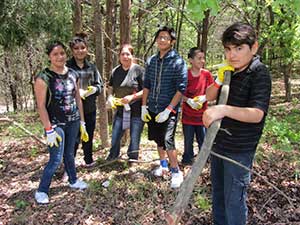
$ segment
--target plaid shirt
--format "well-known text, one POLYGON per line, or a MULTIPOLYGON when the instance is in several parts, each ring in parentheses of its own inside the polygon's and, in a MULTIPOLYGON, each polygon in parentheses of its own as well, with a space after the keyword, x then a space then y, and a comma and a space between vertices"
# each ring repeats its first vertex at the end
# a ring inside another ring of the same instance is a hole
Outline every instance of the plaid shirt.
MULTIPOLYGON (((164 110, 170 103, 177 91, 179 91, 183 94, 185 92, 187 81, 187 69, 185 61, 182 59, 176 51, 172 49, 160 60, 159 53, 154 55, 147 60, 146 67, 144 85, 145 88, 149 89, 148 101, 147 103, 148 107, 151 112, 158 113, 164 110)), ((177 112, 179 105, 178 104, 175 109, 177 112)))
POLYGON ((83 68, 78 67, 74 58, 70 58, 72 59, 68 60, 67 65, 68 67, 74 69, 79 75, 80 81, 79 79, 80 84, 80 88, 84 89, 86 90, 88 86, 93 86, 97 88, 97 90, 95 94, 89 96, 84 100, 82 100, 83 104, 84 112, 86 114, 96 111, 96 96, 100 94, 103 89, 103 82, 100 74, 98 70, 95 65, 91 63, 87 60, 84 61, 84 65, 83 68))

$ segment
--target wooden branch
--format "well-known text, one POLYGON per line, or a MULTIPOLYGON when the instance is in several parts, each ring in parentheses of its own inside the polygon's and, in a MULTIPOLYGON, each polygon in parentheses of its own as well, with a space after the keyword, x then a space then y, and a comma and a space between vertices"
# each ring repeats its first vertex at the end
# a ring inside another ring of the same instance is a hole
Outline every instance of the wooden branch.
MULTIPOLYGON (((212 124, 208 129, 201 149, 194 162, 190 172, 189 172, 181 186, 177 197, 175 203, 170 211, 166 215, 166 220, 169 225, 176 225, 178 224, 183 213, 188 204, 190 198, 192 194, 194 186, 206 163, 212 147, 214 140, 219 129, 220 128, 221 120, 219 120, 212 123, 212 124)), ((222 87, 220 96, 219 100, 219 104, 226 104, 228 99, 229 91, 229 86, 231 78, 231 72, 227 71, 225 73, 225 78, 224 83, 222 87)))
POLYGON ((0 118, 0 122, 5 121, 3 122, 8 122, 12 123, 12 124, 20 129, 30 136, 30 137, 34 139, 40 143, 44 145, 48 145, 46 143, 35 135, 30 132, 30 131, 26 129, 21 125, 12 119, 5 117, 7 118, 0 118))

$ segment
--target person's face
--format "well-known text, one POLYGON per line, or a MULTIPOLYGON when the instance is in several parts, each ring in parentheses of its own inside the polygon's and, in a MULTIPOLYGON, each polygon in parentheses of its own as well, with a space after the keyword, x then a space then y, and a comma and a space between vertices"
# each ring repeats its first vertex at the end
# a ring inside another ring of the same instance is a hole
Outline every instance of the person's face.
POLYGON ((52 66, 57 67, 64 67, 64 66, 66 62, 67 56, 65 51, 63 47, 59 45, 55 47, 54 47, 50 53, 49 54, 49 59, 52 66))
POLYGON ((84 42, 77 42, 72 48, 72 53, 76 61, 77 60, 84 60, 86 58, 88 51, 88 49, 84 42))
POLYGON ((174 40, 172 40, 170 34, 166 31, 160 31, 158 37, 157 35, 156 42, 157 46, 160 51, 166 51, 170 49, 172 47, 174 40))
POLYGON ((194 68, 199 70, 204 67, 205 61, 205 56, 203 52, 199 52, 193 57, 195 58, 190 58, 189 60, 192 66, 192 68, 194 68))
POLYGON ((226 59, 230 65, 232 65, 235 69, 236 72, 241 71, 247 67, 251 61, 254 55, 256 54, 258 46, 257 41, 250 49, 250 46, 246 44, 238 45, 228 45, 224 47, 225 51, 225 55, 226 59))
POLYGON ((132 62, 133 56, 129 50, 128 47, 124 47, 121 51, 119 58, 120 58, 120 62, 125 68, 130 67, 130 66, 132 62))

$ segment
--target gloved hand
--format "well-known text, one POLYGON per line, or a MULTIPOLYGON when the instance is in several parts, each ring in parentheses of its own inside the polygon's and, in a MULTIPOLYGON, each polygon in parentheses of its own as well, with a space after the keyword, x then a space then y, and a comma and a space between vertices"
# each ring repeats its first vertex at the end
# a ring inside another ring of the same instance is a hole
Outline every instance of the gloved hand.
POLYGON ((109 95, 106 102, 107 108, 117 109, 116 108, 117 106, 121 106, 124 104, 122 103, 120 98, 116 98, 111 95, 109 95))
POLYGON ((95 86, 89 86, 88 85, 87 90, 85 94, 85 97, 87 97, 91 95, 96 93, 97 89, 95 86))
POLYGON ((141 110, 142 108, 141 117, 142 121, 147 122, 149 122, 151 119, 151 117, 147 109, 147 106, 146 105, 142 105, 141 110))
POLYGON ((206 95, 198 95, 200 96, 196 96, 192 99, 196 102, 201 103, 203 104, 205 101, 206 103, 206 95))
POLYGON ((85 142, 88 142, 89 141, 89 137, 87 131, 86 132, 85 122, 81 121, 80 122, 80 128, 81 140, 85 142))
POLYGON ((47 145, 49 145, 51 147, 55 146, 58 147, 60 142, 62 141, 62 137, 52 128, 51 129, 46 131, 47 145))
POLYGON ((188 98, 186 102, 192 109, 197 110, 201 109, 203 104, 203 103, 193 100, 195 99, 188 98))
POLYGON ((85 99, 85 97, 87 90, 81 89, 79 89, 80 96, 84 101, 85 99))
POLYGON ((234 71, 234 68, 226 62, 220 66, 218 70, 218 75, 216 80, 215 81, 217 84, 221 86, 223 84, 224 80, 224 75, 225 71, 234 71))
POLYGON ((155 117, 155 121, 158 123, 162 123, 166 121, 169 117, 169 113, 170 114, 172 110, 168 108, 170 107, 168 106, 165 110, 161 112, 155 117))

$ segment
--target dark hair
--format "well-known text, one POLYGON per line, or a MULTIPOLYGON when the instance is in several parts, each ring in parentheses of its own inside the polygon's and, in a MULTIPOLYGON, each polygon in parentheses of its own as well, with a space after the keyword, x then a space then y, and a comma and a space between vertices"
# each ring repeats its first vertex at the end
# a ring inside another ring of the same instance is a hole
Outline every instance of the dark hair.
POLYGON ((247 44, 251 48, 257 39, 257 37, 254 28, 250 25, 245 23, 237 22, 228 27, 224 32, 222 36, 222 43, 224 47, 231 44, 234 45, 238 45, 247 44))
POLYGON ((197 47, 194 47, 190 49, 188 53, 188 58, 192 58, 193 59, 197 53, 202 52, 203 53, 205 52, 201 49, 197 47))
POLYGON ((65 50, 66 50, 66 48, 64 44, 62 42, 55 40, 56 41, 51 41, 47 44, 46 49, 46 54, 49 55, 50 55, 50 54, 55 47, 60 46, 65 50))
POLYGON ((176 34, 174 29, 170 27, 165 26, 161 26, 155 34, 155 41, 159 35, 160 32, 164 31, 168 32, 172 40, 176 40, 176 34))
POLYGON ((134 52, 133 48, 131 44, 125 43, 124 45, 123 43, 119 49, 119 56, 124 48, 128 48, 129 51, 133 56, 134 52))
POLYGON ((75 35, 69 43, 69 47, 72 49, 76 44, 81 42, 84 43, 87 47, 87 37, 88 37, 87 33, 83 32, 79 32, 75 34, 75 35))

